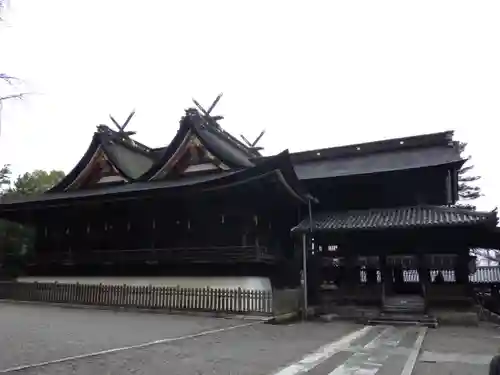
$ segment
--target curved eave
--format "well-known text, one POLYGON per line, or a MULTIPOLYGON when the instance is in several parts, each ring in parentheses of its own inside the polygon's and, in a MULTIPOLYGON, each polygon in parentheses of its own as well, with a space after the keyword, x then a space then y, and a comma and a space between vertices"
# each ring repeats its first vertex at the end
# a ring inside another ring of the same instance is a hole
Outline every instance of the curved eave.
POLYGON ((4 217, 20 210, 27 211, 35 209, 44 209, 50 207, 73 205, 79 202, 83 203, 150 198, 159 196, 164 197, 179 197, 225 189, 230 189, 239 185, 251 184, 271 178, 275 181, 279 181, 293 199, 301 203, 306 203, 310 198, 293 172, 288 152, 286 151, 257 166, 231 173, 226 172, 220 177, 213 176, 205 177, 201 180, 191 180, 147 182, 139 182, 119 185, 112 187, 103 187, 89 190, 69 191, 50 194, 45 194, 0 202, 0 216, 4 217))
POLYGON ((201 190, 205 192, 232 188, 236 186, 246 184, 269 177, 277 179, 291 196, 303 203, 305 203, 312 198, 307 192, 298 179, 292 167, 288 151, 286 150, 263 163, 257 166, 236 172, 224 177, 214 180, 209 181, 200 186, 201 190))
POLYGON ((89 146, 84 155, 73 169, 56 185, 47 191, 46 193, 62 192, 72 187, 85 172, 91 167, 93 162, 99 156, 99 152, 101 149, 107 159, 111 164, 125 180, 129 180, 129 178, 119 167, 112 153, 106 151, 106 142, 103 142, 100 133, 95 133, 89 146))
POLYGON ((100 140, 96 132, 93 137, 91 142, 87 150, 84 155, 73 169, 57 184, 53 187, 47 191, 47 193, 60 192, 65 191, 69 186, 73 184, 80 175, 84 172, 85 168, 89 166, 96 154, 98 153, 100 145, 100 140))

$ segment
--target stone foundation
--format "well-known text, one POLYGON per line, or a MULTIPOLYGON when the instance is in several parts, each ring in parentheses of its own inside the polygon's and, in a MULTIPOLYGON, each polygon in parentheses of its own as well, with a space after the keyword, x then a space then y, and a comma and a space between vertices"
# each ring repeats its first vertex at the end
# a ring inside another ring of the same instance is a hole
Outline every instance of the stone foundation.
POLYGON ((30 283, 36 282, 41 283, 78 284, 97 285, 101 284, 115 286, 127 285, 132 286, 149 286, 168 287, 193 288, 204 288, 208 287, 216 289, 234 289, 272 291, 270 278, 262 277, 248 277, 244 276, 240 277, 220 277, 216 276, 212 277, 190 277, 170 277, 166 276, 152 277, 147 276, 133 277, 85 277, 81 276, 65 277, 60 276, 48 277, 19 277, 16 281, 30 283))
POLYGON ((479 323, 479 316, 477 312, 472 309, 468 310, 459 311, 444 309, 434 309, 429 312, 429 314, 435 317, 440 325, 449 325, 472 326, 477 326, 479 323))

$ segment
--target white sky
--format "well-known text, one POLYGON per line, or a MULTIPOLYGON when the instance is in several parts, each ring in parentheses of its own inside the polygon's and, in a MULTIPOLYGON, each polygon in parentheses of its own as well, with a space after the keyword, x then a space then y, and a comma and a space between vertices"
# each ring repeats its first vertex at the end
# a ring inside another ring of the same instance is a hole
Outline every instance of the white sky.
POLYGON ((226 115, 222 125, 236 136, 242 133, 253 140, 263 128, 268 131, 260 143, 269 155, 287 148, 294 151, 447 130, 456 130, 456 139, 468 142, 476 173, 483 177, 480 184, 486 196, 478 202, 479 209, 491 209, 500 204, 499 144, 500 102, 500 1, 426 1, 291 1, 211 1, 45 0, 10 0, 9 26, 0 28, 0 71, 24 78, 28 89, 41 93, 23 102, 12 102, 4 106, 0 147, 0 164, 11 163, 15 172, 19 173, 37 168, 70 170, 86 150, 96 126, 102 122, 111 125, 107 116, 111 113, 121 122, 134 107, 138 112, 128 128, 139 132, 136 139, 154 148, 167 144, 176 132, 180 118, 194 97, 207 107, 220 91, 224 96, 214 113, 226 115))

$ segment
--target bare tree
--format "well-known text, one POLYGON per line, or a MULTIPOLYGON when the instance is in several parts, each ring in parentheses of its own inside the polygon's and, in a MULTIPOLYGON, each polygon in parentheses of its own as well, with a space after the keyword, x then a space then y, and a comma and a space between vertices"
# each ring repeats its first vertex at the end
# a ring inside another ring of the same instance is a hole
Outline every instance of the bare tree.
MULTIPOLYGON (((8 75, 4 73, 0 73, 0 82, 2 82, 5 84, 2 86, 10 86, 14 87, 13 92, 6 93, 0 92, 0 133, 1 131, 2 123, 1 118, 2 120, 2 113, 5 102, 9 100, 21 100, 30 93, 22 91, 16 89, 21 82, 18 78, 8 75)), ((0 85, 0 89, 3 87, 0 85)))
MULTIPOLYGON (((17 90, 18 87, 15 86, 22 82, 19 79, 8 74, 0 72, 0 83, 2 83, 6 86, 15 87, 13 91, 6 93, 2 89, 0 92, 0 130, 1 128, 1 114, 4 104, 7 100, 22 99, 29 93, 17 90)), ((0 22, 4 21, 3 15, 8 7, 9 3, 9 0, 0 0, 0 22)))

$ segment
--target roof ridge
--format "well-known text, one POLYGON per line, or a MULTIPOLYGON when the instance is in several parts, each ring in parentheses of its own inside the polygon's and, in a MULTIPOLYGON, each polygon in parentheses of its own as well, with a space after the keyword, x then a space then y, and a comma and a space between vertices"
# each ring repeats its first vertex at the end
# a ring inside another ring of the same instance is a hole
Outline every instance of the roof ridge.
POLYGON ((347 214, 358 213, 362 212, 366 213, 381 212, 390 212, 413 209, 435 209, 443 211, 468 214, 482 216, 496 216, 496 213, 494 211, 490 212, 469 210, 464 208, 443 206, 426 204, 422 204, 420 205, 401 206, 393 207, 372 207, 364 209, 351 209, 339 211, 328 211, 318 212, 318 214, 326 214, 331 215, 332 213, 339 214, 347 214))
MULTIPOLYGON (((219 123, 214 120, 214 122, 206 121, 204 123, 207 130, 214 134, 218 136, 223 136, 224 140, 228 141, 247 154, 249 158, 253 158, 261 156, 260 154, 255 152, 250 148, 222 127, 219 123)), ((191 108, 196 110, 201 117, 204 118, 203 114, 201 114, 199 110, 195 108, 191 108)))
POLYGON ((101 137, 109 137, 110 140, 118 142, 125 147, 127 147, 129 150, 138 152, 146 156, 154 157, 153 153, 154 149, 142 143, 137 141, 129 136, 121 136, 119 132, 113 130, 106 125, 99 125, 95 134, 101 137))
POLYGON ((442 206, 420 205, 415 206, 360 210, 320 212, 312 214, 313 227, 311 229, 310 218, 306 218, 293 228, 291 232, 316 231, 371 230, 433 227, 478 225, 491 227, 492 224, 497 222, 496 213, 473 215, 477 212, 469 211, 465 214, 461 211, 448 210, 442 206))
POLYGON ((459 207, 441 206, 427 205, 423 205, 423 206, 436 209, 440 209, 444 211, 459 213, 464 213, 474 215, 492 216, 496 216, 496 213, 493 211, 480 211, 459 207))
POLYGON ((452 140, 454 132, 450 130, 442 132, 416 135, 412 136, 386 139, 359 143, 348 144, 331 147, 307 150, 291 153, 292 157, 298 161, 307 161, 325 158, 329 159, 355 157, 378 153, 395 152, 393 151, 444 146, 453 147, 457 147, 458 142, 452 140))

